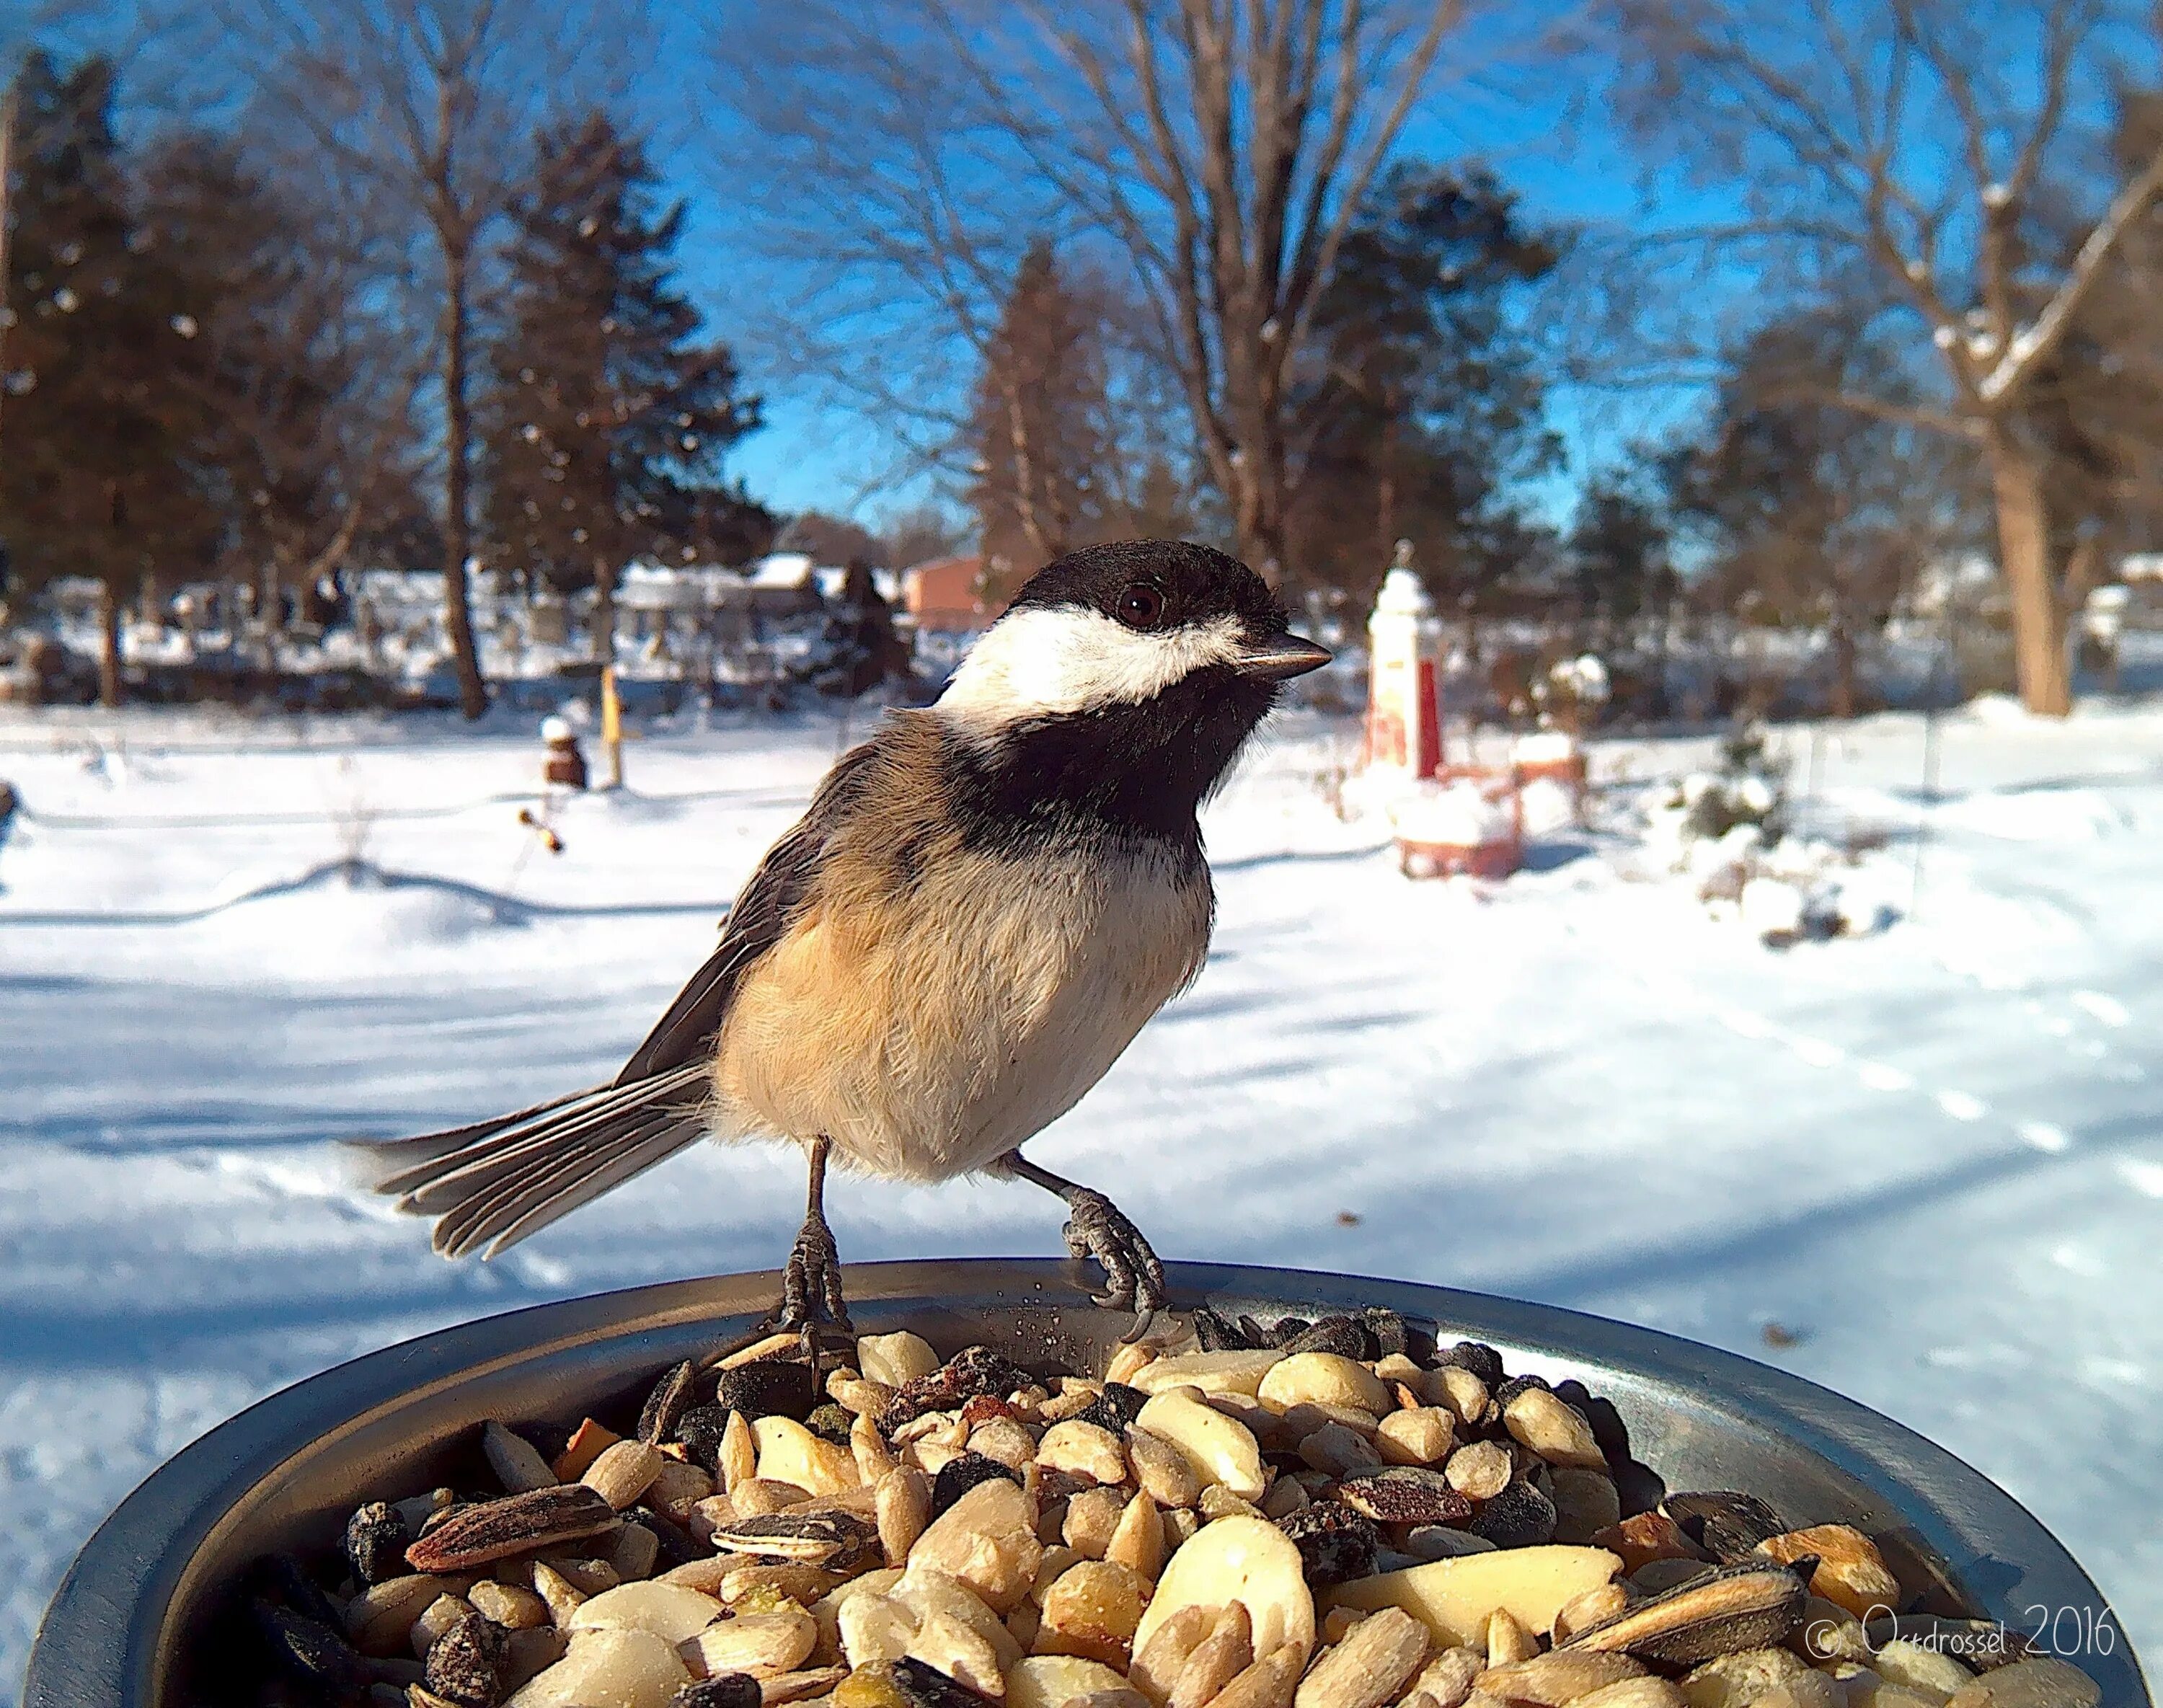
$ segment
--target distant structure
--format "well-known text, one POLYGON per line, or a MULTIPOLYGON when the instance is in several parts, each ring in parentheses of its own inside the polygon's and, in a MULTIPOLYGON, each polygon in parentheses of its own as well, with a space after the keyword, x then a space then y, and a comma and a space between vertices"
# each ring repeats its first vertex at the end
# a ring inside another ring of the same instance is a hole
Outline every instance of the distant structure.
POLYGON ((1410 783, 1434 778, 1441 764, 1441 730, 1436 669, 1433 606, 1411 562, 1411 543, 1399 541, 1370 620, 1370 689, 1360 770, 1373 777, 1410 783))
POLYGON ((917 633, 974 633, 986 628, 998 613, 988 608, 982 595, 984 561, 980 555, 968 553, 930 560, 904 570, 900 577, 903 604, 917 633))

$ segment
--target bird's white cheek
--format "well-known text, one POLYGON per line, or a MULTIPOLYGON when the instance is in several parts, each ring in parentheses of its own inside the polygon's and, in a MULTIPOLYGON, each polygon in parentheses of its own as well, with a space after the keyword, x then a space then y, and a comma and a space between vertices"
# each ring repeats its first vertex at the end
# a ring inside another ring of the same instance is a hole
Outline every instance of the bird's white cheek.
POLYGON ((1162 633, 1136 632, 1100 612, 1064 609, 1014 612, 998 621, 973 648, 939 703, 945 710, 992 721, 1078 712, 1110 705, 1145 702, 1203 666, 1229 661, 1238 654, 1239 632, 1237 620, 1228 616, 1162 633))

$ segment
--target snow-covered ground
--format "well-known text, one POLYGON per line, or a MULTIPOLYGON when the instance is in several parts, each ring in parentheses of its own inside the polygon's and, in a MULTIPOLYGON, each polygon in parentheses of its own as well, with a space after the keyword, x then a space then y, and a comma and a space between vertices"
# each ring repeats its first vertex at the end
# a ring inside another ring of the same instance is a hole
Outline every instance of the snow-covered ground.
MULTIPOLYGON (((1406 882, 1375 820, 1340 821, 1318 781, 1349 749, 1343 726, 1285 719, 1207 820, 1222 901, 1217 947, 1204 976, 1038 1150, 1048 1165, 1115 1190, 1166 1255, 1364 1270, 1569 1304, 1689 1334, 1778 1363, 1894 1414, 1996 1476, 2056 1528, 2109 1592, 2136 1643, 2163 1655, 2163 710, 2101 710, 2053 727, 1983 710, 1949 719, 1919 894, 1909 896, 1922 758, 1918 721, 1888 716, 1811 741, 1787 731, 1813 824, 1889 836, 1863 868, 1905 916, 1876 935, 1773 953, 1652 869, 1626 809, 1655 780, 1706 760, 1710 741, 1605 745, 1594 755, 1603 830, 1552 836, 1506 885, 1406 882)), ((733 721, 654 734, 630 751, 631 791, 568 803, 553 857, 517 820, 538 757, 529 730, 469 736, 442 724, 264 726, 81 713, 0 720, 0 768, 30 809, 0 851, 0 1698, 12 1692, 41 1605, 78 1543, 160 1459, 264 1392, 401 1336, 538 1300, 688 1274, 777 1265, 800 1209, 800 1163, 762 1148, 686 1155, 484 1268, 435 1260, 422 1229, 349 1187, 329 1141, 475 1117, 609 1073, 709 947, 725 902, 835 752, 831 723, 733 721)), ((846 1255, 1057 1251, 1060 1208, 1043 1193, 991 1184, 894 1192, 841 1182, 832 1207, 846 1255)))

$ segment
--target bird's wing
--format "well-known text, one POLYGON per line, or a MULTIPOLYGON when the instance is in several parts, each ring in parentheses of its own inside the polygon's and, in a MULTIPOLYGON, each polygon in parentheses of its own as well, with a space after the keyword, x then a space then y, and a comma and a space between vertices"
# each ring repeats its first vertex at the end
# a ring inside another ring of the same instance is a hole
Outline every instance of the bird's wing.
POLYGON ((786 934, 815 878, 831 840, 850 806, 863 794, 877 753, 874 744, 866 743, 844 756, 827 775, 803 818, 768 852, 735 902, 717 950, 692 977, 613 1082, 618 1087, 704 1061, 710 1056, 742 974, 786 934))

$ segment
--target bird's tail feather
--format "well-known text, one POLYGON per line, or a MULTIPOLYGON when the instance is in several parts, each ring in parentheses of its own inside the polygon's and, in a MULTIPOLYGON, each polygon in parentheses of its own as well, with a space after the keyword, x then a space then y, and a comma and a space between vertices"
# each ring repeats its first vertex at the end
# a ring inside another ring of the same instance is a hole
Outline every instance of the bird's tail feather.
POLYGON ((629 1083, 593 1087, 487 1121, 398 1140, 362 1142, 388 1166, 372 1185, 380 1192, 398 1196, 400 1208, 436 1218, 433 1248, 448 1257, 461 1257, 485 1244, 491 1256, 697 1140, 707 1129, 703 1066, 687 1066, 629 1083))

